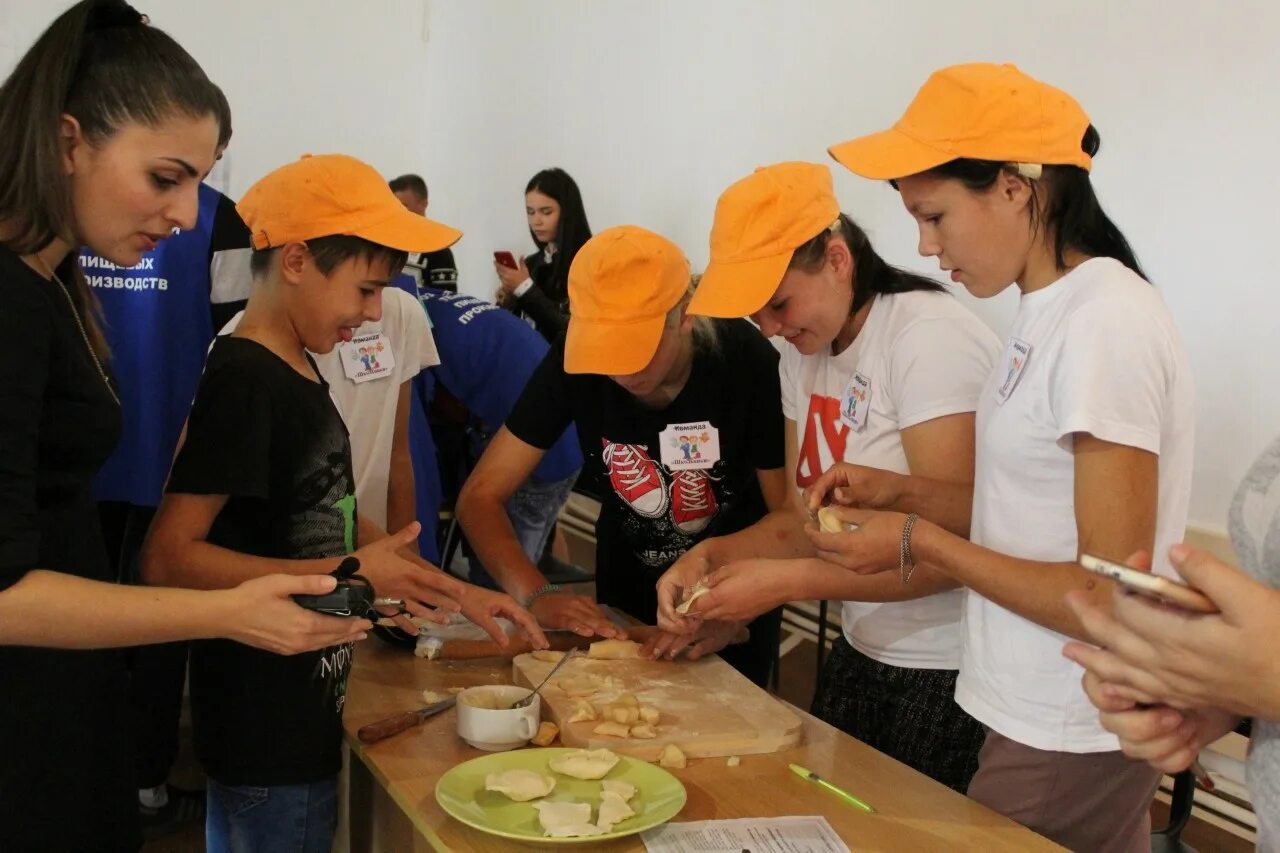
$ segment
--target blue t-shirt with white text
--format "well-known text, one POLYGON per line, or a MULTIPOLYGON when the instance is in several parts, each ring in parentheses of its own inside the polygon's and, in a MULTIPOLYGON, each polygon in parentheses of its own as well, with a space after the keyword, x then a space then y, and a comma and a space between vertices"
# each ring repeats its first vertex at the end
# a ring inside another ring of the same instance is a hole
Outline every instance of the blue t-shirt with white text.
MULTIPOLYGON (((409 276, 399 276, 394 284, 418 297, 428 315, 441 364, 423 371, 413 380, 415 411, 410 425, 411 447, 418 490, 418 513, 420 520, 434 519, 442 500, 434 443, 422 412, 431 401, 437 382, 458 399, 489 434, 495 433, 505 422, 533 372, 550 348, 544 339, 523 320, 489 302, 471 296, 425 287, 418 288, 409 276)), ((583 464, 575 430, 571 425, 545 453, 532 476, 538 482, 555 482, 573 475, 583 464)), ((419 543, 427 545, 426 530, 419 543)))
POLYGON ((158 506, 177 442, 191 405, 214 332, 211 262, 220 241, 248 250, 248 236, 229 199, 207 184, 200 184, 197 226, 163 241, 132 268, 121 268, 85 249, 78 258, 88 284, 101 305, 104 333, 111 350, 110 369, 118 388, 122 409, 122 437, 114 452, 95 477, 91 490, 96 501, 123 501, 141 506, 158 506))

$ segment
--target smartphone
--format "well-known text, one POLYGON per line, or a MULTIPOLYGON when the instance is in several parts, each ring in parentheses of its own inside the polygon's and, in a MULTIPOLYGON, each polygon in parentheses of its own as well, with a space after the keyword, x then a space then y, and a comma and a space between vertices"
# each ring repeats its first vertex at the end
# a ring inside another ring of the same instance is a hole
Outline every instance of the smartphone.
POLYGON ((1110 578, 1127 589, 1168 604, 1198 613, 1215 613, 1219 610, 1212 601, 1197 590, 1179 581, 1135 569, 1087 554, 1082 554, 1079 561, 1081 566, 1090 571, 1110 578))
POLYGON ((517 269, 518 265, 513 255, 510 251, 495 251, 493 254, 496 262, 501 265, 513 269, 517 269))

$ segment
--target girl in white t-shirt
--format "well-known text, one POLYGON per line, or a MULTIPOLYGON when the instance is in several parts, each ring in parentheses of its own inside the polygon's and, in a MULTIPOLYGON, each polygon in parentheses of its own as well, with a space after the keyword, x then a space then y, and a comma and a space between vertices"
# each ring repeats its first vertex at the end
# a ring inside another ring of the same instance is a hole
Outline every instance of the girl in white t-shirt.
POLYGON ((919 227, 921 255, 932 256, 976 297, 994 296, 1016 282, 1022 298, 1003 356, 983 390, 977 416, 976 476, 971 505, 971 543, 952 532, 969 513, 962 490, 887 474, 867 479, 861 472, 833 469, 813 486, 808 501, 814 507, 842 485, 839 502, 876 507, 902 489, 916 496, 919 516, 862 509, 837 510, 857 531, 810 535, 815 546, 858 573, 890 570, 911 585, 913 566, 923 565, 968 586, 957 702, 990 730, 969 795, 1074 850, 1149 850, 1148 811, 1159 772, 1125 758, 1081 690, 1081 669, 1061 655, 1066 636, 1086 636, 1064 600, 1067 591, 1081 589, 1098 606, 1110 608, 1113 585, 1076 564, 1081 552, 1121 561, 1140 550, 1156 554, 1155 570, 1169 573, 1168 548, 1183 536, 1189 498, 1193 423, 1191 379, 1180 338, 1160 297, 1145 279, 1123 235, 1102 211, 1087 176, 1099 137, 1074 99, 1008 65, 974 64, 943 69, 931 77, 893 129, 834 146, 831 155, 861 176, 892 181, 919 227))
POLYGON ((834 461, 846 460, 972 487, 974 415, 980 391, 1000 349, 997 337, 934 281, 890 267, 877 255, 862 230, 838 209, 828 167, 795 161, 761 169, 727 189, 718 203, 712 234, 712 259, 689 308, 692 313, 724 317, 751 315, 765 335, 785 337, 780 366, 782 406, 786 420, 786 472, 789 502, 744 531, 703 541, 665 574, 659 585, 660 623, 677 631, 697 628, 698 618, 740 620, 757 616, 794 599, 842 600, 843 639, 837 641, 822 671, 813 713, 872 746, 962 792, 974 772, 984 732, 953 700, 959 656, 962 591, 947 577, 924 571, 908 590, 889 576, 864 577, 817 558, 804 532, 801 492, 834 461), (700 580, 713 589, 695 602, 689 619, 676 612, 677 598, 700 580))

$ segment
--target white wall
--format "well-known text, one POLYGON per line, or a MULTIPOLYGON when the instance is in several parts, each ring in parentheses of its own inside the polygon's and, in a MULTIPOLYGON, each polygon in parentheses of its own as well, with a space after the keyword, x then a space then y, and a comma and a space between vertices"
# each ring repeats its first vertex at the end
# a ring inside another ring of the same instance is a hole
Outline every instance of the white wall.
MULTIPOLYGON (((139 6, 184 43, 227 91, 235 112, 236 133, 228 159, 230 190, 239 194, 263 172, 304 151, 345 151, 367 159, 388 174, 421 170, 432 187, 432 214, 467 232, 457 250, 464 290, 487 295, 493 290, 492 249, 530 250, 521 194, 528 177, 544 166, 561 165, 580 182, 594 229, 629 221, 661 231, 684 246, 696 268, 706 263, 708 227, 719 191, 755 166, 788 158, 824 161, 826 145, 892 123, 932 68, 965 60, 1013 61, 1076 95, 1104 137, 1094 174, 1102 199, 1129 237, 1181 326, 1196 371, 1200 394, 1194 521, 1221 525, 1235 482, 1264 443, 1280 428, 1280 394, 1268 393, 1280 352, 1280 299, 1268 277, 1280 131, 1280 4, 1081 0, 1069 3, 812 0, 805 2, 706 0, 363 0, 254 0, 194 0, 139 1, 139 6)), ((870 229, 882 252, 896 262, 932 271, 916 254, 912 226, 890 187, 856 179, 835 166, 837 189, 845 208, 870 229)), ((6 0, 0 7, 0 72, 52 14, 43 0, 6 0)), ((973 306, 999 330, 1013 313, 1013 295, 973 306)))

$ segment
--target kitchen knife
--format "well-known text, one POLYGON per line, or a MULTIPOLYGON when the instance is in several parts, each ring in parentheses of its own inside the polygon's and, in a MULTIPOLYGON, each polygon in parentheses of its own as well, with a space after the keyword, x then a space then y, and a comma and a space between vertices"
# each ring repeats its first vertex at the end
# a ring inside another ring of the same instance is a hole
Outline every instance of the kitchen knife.
POLYGON ((456 702, 456 697, 450 697, 442 701, 426 706, 420 709, 393 716, 361 727, 356 734, 363 744, 372 744, 420 724, 427 718, 454 706, 456 702))

